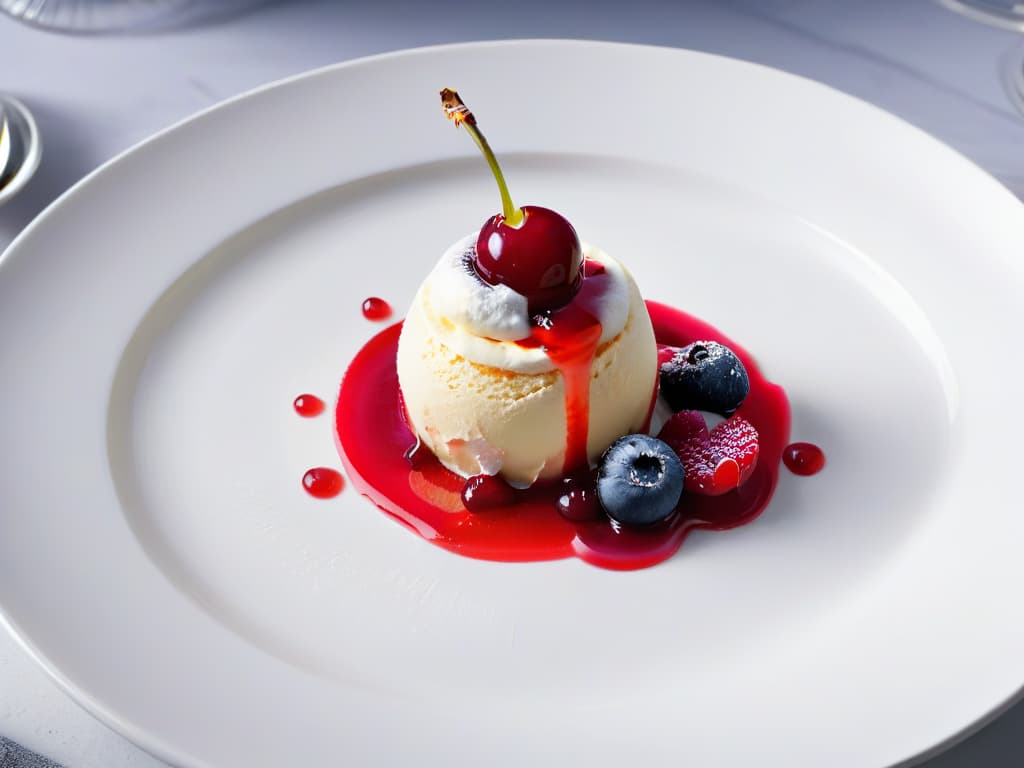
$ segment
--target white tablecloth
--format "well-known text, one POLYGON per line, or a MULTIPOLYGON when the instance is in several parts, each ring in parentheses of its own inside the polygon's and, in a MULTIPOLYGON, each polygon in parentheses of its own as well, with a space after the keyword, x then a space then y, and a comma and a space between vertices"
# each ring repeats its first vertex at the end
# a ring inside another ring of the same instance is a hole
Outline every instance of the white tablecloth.
MULTIPOLYGON (((694 48, 758 62, 816 79, 883 107, 949 143, 1024 197, 1024 120, 1007 95, 1000 68, 1024 54, 1024 36, 962 19, 930 0, 636 0, 628 3, 605 0, 518 0, 494 10, 491 3, 417 0, 363 1, 298 0, 272 5, 233 20, 195 29, 151 36, 68 37, 38 31, 0 17, 0 89, 22 98, 35 113, 46 144, 43 165, 27 189, 0 210, 0 249, 4 248, 34 215, 88 171, 146 136, 194 112, 257 85, 315 67, 378 52, 439 43, 496 38, 550 37, 604 39, 694 48)), ((154 768, 162 765, 92 719, 67 700, 6 634, 0 631, 0 733, 74 768, 154 768)), ((1020 705, 962 744, 928 763, 928 768, 987 768, 1024 765, 1024 705, 1020 705)))

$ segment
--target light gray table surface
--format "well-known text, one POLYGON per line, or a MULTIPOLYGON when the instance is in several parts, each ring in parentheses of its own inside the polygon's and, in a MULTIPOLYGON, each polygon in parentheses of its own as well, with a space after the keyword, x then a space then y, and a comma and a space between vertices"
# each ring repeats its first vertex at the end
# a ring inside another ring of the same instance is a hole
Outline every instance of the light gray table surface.
MULTIPOLYGON (((602 39, 692 48, 758 62, 816 79, 889 110, 950 144, 1024 198, 1024 120, 1009 98, 1000 72, 1006 63, 1024 57, 1024 36, 964 19, 929 0, 615 0, 521 0, 496 7, 487 2, 298 0, 279 3, 215 25, 154 35, 70 37, 39 31, 0 16, 0 90, 21 97, 36 115, 45 142, 44 164, 26 189, 0 210, 0 251, 44 207, 91 169, 156 131, 192 113, 258 85, 308 69, 369 54, 429 44, 485 39, 543 37, 602 39)), ((6 633, 0 630, 0 733, 73 768, 156 768, 163 765, 100 724, 67 699, 6 633)), ((962 743, 926 763, 929 768, 995 768, 1024 766, 1024 704, 1017 706, 962 743)))

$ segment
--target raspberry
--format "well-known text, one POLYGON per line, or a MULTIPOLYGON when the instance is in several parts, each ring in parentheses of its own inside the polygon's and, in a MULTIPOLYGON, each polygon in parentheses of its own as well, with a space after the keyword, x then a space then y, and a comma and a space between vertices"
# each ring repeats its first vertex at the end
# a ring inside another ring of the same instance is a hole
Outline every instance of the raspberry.
POLYGON ((757 429, 739 415, 722 422, 709 432, 702 414, 698 411, 686 410, 676 414, 665 424, 658 437, 675 451, 683 465, 685 473, 684 488, 688 492, 714 496, 723 494, 736 488, 749 478, 755 466, 759 450, 757 429))

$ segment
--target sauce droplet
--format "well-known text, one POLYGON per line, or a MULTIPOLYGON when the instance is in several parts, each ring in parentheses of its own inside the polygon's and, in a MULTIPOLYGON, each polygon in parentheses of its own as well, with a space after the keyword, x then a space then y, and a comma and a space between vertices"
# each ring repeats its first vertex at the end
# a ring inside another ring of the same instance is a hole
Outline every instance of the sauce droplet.
POLYGON ((391 317, 392 313, 392 308, 387 302, 380 298, 376 297, 372 297, 365 299, 362 305, 362 313, 366 319, 373 321, 382 321, 391 317))
POLYGON ((825 466, 825 456, 822 450, 814 444, 802 442, 797 442, 789 445, 783 451, 783 462, 788 469, 796 475, 807 476, 818 473, 825 466))
POLYGON ((325 409, 325 405, 323 401, 314 395, 308 394, 302 394, 293 401, 294 408, 297 414, 306 418, 311 418, 320 415, 325 409))
POLYGON ((317 498, 325 499, 337 496, 343 490, 344 482, 342 475, 334 469, 320 467, 308 470, 303 477, 302 482, 303 486, 309 494, 317 498))

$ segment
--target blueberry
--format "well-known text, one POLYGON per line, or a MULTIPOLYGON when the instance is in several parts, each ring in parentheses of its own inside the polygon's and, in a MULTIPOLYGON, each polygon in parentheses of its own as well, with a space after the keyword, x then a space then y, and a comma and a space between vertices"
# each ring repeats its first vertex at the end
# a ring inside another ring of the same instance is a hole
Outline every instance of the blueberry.
POLYGON ((698 341, 677 350, 669 361, 663 363, 660 368, 660 392, 674 412, 693 410, 709 411, 728 417, 738 408, 749 392, 749 377, 742 363, 732 350, 722 344, 712 341, 698 341))
POLYGON ((599 502, 609 516, 620 523, 634 525, 646 525, 665 519, 675 508, 683 491, 684 471, 681 463, 675 452, 665 443, 648 435, 632 434, 619 438, 603 454, 598 470, 597 493, 599 502))

